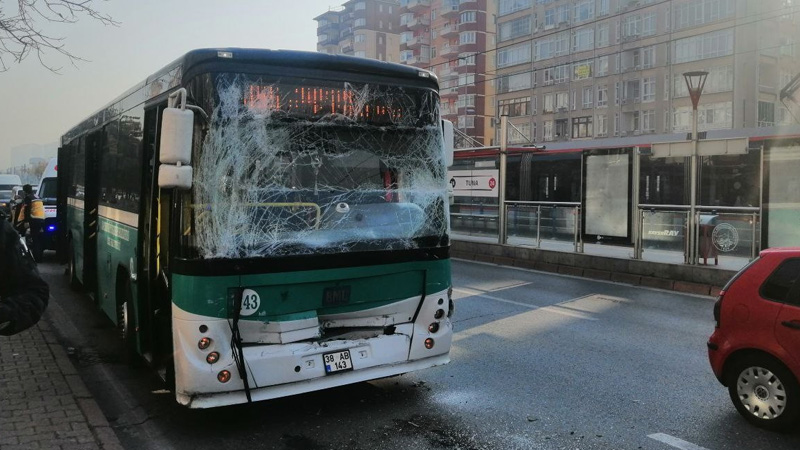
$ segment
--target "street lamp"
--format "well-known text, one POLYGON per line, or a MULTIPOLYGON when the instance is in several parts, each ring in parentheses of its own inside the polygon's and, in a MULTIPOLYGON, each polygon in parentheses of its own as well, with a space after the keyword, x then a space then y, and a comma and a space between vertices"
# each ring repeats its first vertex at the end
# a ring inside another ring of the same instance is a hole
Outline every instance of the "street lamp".
POLYGON ((692 71, 683 74, 693 106, 693 114, 692 135, 693 147, 690 164, 690 219, 688 224, 689 228, 689 260, 690 264, 695 264, 697 260, 697 239, 696 208, 698 165, 697 159, 698 155, 698 116, 697 111, 698 105, 708 74, 706 71, 692 71))

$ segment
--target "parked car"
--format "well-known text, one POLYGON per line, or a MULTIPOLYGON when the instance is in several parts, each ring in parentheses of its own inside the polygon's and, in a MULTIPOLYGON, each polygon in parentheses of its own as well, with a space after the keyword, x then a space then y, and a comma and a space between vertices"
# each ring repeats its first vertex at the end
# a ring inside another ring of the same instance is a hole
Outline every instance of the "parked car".
POLYGON ((21 186, 21 181, 19 175, 4 174, 0 174, 0 211, 8 217, 10 217, 11 211, 11 204, 13 199, 12 190, 17 186, 21 186))
POLYGON ((800 318, 800 248, 776 248, 762 251, 759 257, 739 272, 723 289, 714 307, 716 328, 707 344, 711 366, 718 380, 727 387, 732 401, 739 413, 756 426, 774 430, 784 430, 796 426, 800 416, 800 318))

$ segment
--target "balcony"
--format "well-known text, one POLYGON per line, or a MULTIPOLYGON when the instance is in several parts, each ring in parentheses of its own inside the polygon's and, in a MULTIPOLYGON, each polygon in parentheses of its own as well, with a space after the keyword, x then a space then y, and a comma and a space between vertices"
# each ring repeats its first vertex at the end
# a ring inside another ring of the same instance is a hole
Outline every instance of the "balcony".
POLYGON ((430 45, 430 40, 429 36, 425 35, 419 35, 414 37, 405 43, 407 47, 411 49, 415 49, 419 48, 424 45, 430 45))
POLYGON ((457 96, 458 94, 458 88, 457 86, 455 87, 450 87, 440 88, 440 96, 442 97, 446 97, 457 96))
POLYGON ((449 18, 457 18, 459 15, 459 1, 452 1, 448 2, 444 2, 440 12, 441 17, 449 18))
POLYGON ((422 11, 431 7, 431 0, 409 0, 406 6, 407 9, 411 11, 422 11))
POLYGON ((430 18, 426 16, 416 16, 408 21, 405 25, 407 28, 412 30, 425 28, 430 26, 430 18))
MULTIPOLYGON (((440 80, 446 80, 452 78, 457 78, 459 74, 459 73, 455 68, 447 66, 441 69, 438 74, 440 80)), ((444 54, 441 55, 444 56, 444 54)))
POLYGON ((354 47, 352 42, 347 42, 342 44, 341 49, 342 54, 352 54, 354 51, 354 47))
POLYGON ((458 24, 446 24, 440 31, 439 36, 446 38, 450 38, 458 36, 459 31, 458 30, 458 24))
POLYGON ((444 45, 440 50, 440 56, 445 57, 454 57, 458 55, 459 53, 459 46, 457 45, 451 45, 447 44, 449 45, 444 45))
POLYGON ((464 9, 462 8, 476 7, 478 2, 477 0, 461 0, 458 2, 461 8, 464 9))
POLYGON ((426 55, 415 55, 405 61, 407 62, 406 63, 410 65, 428 65, 430 62, 430 57, 426 55))

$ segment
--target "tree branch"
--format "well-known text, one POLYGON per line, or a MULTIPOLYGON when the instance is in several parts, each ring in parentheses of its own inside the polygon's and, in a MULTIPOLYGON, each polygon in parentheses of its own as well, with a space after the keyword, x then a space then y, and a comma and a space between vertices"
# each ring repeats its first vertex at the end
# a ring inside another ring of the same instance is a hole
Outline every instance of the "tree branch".
POLYGON ((97 21, 106 26, 118 26, 119 22, 115 21, 112 17, 95 9, 92 4, 102 0, 17 0, 16 10, 5 8, 0 0, 0 73, 10 70, 9 61, 18 64, 34 53, 42 66, 54 73, 60 73, 61 67, 54 66, 44 60, 48 53, 54 53, 66 58, 75 67, 77 62, 86 60, 70 52, 65 46, 63 37, 50 36, 44 32, 43 25, 49 23, 74 24, 84 17, 97 21))

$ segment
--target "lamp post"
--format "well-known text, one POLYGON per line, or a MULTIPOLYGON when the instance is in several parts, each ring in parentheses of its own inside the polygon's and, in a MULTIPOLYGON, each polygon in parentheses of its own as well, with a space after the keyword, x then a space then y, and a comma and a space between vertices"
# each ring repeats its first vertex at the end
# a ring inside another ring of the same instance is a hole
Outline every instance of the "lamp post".
POLYGON ((692 137, 693 146, 690 164, 690 211, 688 227, 689 249, 688 255, 690 264, 697 264, 697 253, 698 241, 696 217, 696 208, 698 176, 698 116, 697 111, 699 100, 709 72, 701 71, 692 71, 683 74, 689 93, 692 102, 693 112, 692 137))

